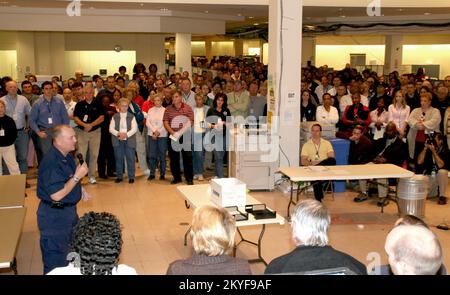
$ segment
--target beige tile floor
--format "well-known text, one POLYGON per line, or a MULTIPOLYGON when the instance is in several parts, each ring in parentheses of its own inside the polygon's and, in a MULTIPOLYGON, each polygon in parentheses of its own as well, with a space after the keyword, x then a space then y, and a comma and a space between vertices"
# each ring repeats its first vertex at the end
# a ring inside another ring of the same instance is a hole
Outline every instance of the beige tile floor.
MULTIPOLYGON (((134 267, 139 274, 164 274, 171 261, 188 257, 192 248, 183 246, 183 238, 192 216, 192 210, 185 208, 184 201, 174 186, 167 181, 153 181, 149 184, 144 176, 138 176, 134 185, 126 183, 116 184, 112 181, 98 181, 97 185, 84 185, 94 198, 87 202, 79 202, 78 211, 80 216, 89 211, 106 211, 115 214, 120 220, 123 226, 123 247, 120 262, 134 267)), ((332 212, 333 222, 330 231, 330 244, 337 249, 348 253, 367 265, 371 262, 366 258, 370 252, 378 252, 382 263, 387 263, 387 258, 383 249, 385 237, 397 216, 397 206, 392 203, 385 208, 385 213, 381 214, 373 199, 359 204, 352 202, 355 192, 348 192, 335 194, 335 201, 328 195, 324 202, 332 212)), ((42 264, 39 243, 39 234, 36 222, 36 213, 38 202, 36 195, 36 179, 28 181, 33 185, 27 192, 26 204, 27 212, 22 234, 17 253, 18 267, 19 274, 42 274, 42 264)), ((273 259, 293 249, 294 246, 290 239, 290 227, 288 223, 284 225, 268 225, 263 240, 262 255, 269 262, 273 259)), ((277 191, 272 192, 252 192, 253 196, 285 216, 289 196, 277 191)), ((426 201, 426 221, 432 225, 437 225, 445 219, 450 223, 450 205, 440 206, 433 201, 426 201)), ((450 266, 450 231, 444 231, 432 228, 441 241, 444 253, 444 264, 450 266)), ((252 259, 257 255, 256 247, 244 244, 237 249, 237 257, 252 259)), ((241 230, 245 237, 256 240, 259 234, 260 227, 246 227, 241 230)), ((265 268, 262 263, 252 264, 253 274, 262 274, 265 268)), ((3 270, 0 274, 11 274, 3 270)))

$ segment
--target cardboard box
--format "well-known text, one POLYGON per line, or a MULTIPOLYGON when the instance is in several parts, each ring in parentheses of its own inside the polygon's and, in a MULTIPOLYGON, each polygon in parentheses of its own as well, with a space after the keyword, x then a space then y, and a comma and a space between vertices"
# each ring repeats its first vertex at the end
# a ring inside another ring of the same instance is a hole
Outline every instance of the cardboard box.
POLYGON ((245 207, 246 203, 246 184, 243 182, 235 178, 221 178, 211 180, 210 189, 211 187, 211 192, 210 197, 212 202, 218 206, 225 207, 234 206, 241 207, 245 207))

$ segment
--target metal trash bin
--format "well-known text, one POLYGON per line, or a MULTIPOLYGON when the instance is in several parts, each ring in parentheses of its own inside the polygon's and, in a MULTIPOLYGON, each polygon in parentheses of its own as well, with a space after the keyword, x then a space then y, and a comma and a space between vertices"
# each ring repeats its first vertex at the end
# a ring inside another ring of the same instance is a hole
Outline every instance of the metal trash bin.
POLYGON ((428 177, 423 175, 415 175, 410 178, 400 178, 397 189, 398 207, 400 215, 413 215, 420 218, 423 218, 425 214, 425 202, 428 192, 428 188, 429 184, 428 177))

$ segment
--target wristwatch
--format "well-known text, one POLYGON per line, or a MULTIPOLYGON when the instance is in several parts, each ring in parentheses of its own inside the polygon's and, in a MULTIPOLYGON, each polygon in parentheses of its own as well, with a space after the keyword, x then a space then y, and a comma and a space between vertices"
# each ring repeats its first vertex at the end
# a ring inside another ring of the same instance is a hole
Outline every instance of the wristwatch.
POLYGON ((75 176, 73 176, 73 181, 74 179, 75 183, 78 183, 80 180, 81 179, 75 176))

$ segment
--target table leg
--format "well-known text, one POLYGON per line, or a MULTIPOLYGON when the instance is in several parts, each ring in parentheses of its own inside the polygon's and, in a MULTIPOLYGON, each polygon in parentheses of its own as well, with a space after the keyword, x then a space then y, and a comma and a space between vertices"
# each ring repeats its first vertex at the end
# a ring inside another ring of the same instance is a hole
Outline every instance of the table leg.
POLYGON ((294 182, 290 181, 291 185, 290 198, 287 210, 287 218, 289 222, 290 220, 290 207, 292 202, 293 204, 293 183, 294 182))
POLYGON ((184 246, 187 246, 187 237, 191 230, 191 225, 186 232, 184 236, 184 246))
POLYGON ((16 257, 14 257, 13 262, 11 264, 11 268, 16 276, 17 274, 18 276, 17 266, 17 262, 16 257))
POLYGON ((256 259, 251 259, 247 261, 250 263, 255 263, 262 262, 267 267, 267 263, 262 256, 261 252, 261 248, 262 240, 265 230, 265 224, 263 224, 262 227, 257 243, 251 241, 244 238, 241 232, 240 231, 238 227, 237 230, 241 240, 235 246, 233 250, 233 256, 235 257, 237 248, 240 243, 245 242, 249 243, 258 247, 258 258, 256 259))

